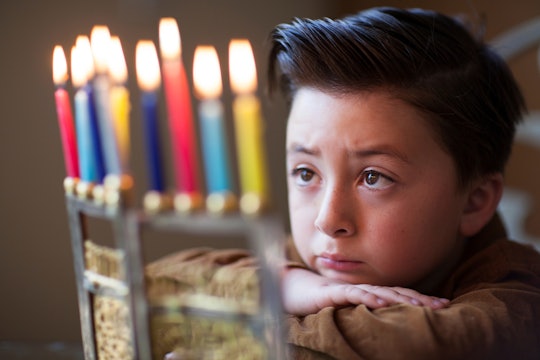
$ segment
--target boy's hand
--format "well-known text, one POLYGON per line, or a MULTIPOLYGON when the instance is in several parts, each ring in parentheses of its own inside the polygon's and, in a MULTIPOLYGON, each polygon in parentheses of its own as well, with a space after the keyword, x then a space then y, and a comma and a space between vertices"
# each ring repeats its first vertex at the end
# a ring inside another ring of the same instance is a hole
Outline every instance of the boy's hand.
POLYGON ((445 308, 449 302, 448 300, 421 294, 414 290, 400 287, 390 287, 361 284, 356 285, 325 278, 308 270, 297 268, 286 269, 282 279, 283 295, 283 304, 287 313, 295 315, 305 315, 317 312, 325 307, 355 305, 363 304, 370 308, 375 309, 401 303, 405 303, 420 306, 425 306, 435 309, 445 308))

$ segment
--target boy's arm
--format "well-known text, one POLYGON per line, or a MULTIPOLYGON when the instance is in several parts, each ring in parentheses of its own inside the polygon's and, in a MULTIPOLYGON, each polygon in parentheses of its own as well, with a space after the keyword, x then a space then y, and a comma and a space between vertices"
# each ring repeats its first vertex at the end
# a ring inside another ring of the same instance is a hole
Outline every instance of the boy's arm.
POLYGON ((355 285, 335 280, 328 279, 306 269, 295 267, 289 267, 282 273, 283 303, 286 313, 297 315, 313 314, 326 307, 337 307, 363 304, 372 309, 384 307, 395 304, 402 303, 421 306, 427 306, 433 309, 439 309, 447 306, 448 300, 424 295, 408 288, 376 286, 364 284, 355 285))
POLYGON ((425 307, 402 304, 371 310, 364 306, 328 307, 316 313, 305 316, 297 316, 289 315, 286 321, 287 329, 287 341, 292 347, 293 353, 299 353, 303 359, 317 359, 318 354, 322 353, 336 359, 475 359, 479 358, 500 359, 535 359, 540 353, 540 335, 538 330, 540 311, 540 294, 537 289, 525 289, 521 290, 498 288, 479 288, 455 299, 444 309, 435 310, 425 307))
MULTIPOLYGON (((442 359, 475 359, 479 358, 502 359, 538 359, 540 355, 540 264, 538 255, 517 244, 502 241, 469 259, 454 272, 442 291, 452 299, 447 307, 435 310, 428 307, 403 304, 372 309, 364 305, 353 305, 338 307, 329 307, 305 316, 291 315, 287 317, 287 341, 291 346, 292 353, 303 359, 318 359, 321 353, 337 359, 442 359)), ((299 263, 298 267, 306 265, 299 263)))

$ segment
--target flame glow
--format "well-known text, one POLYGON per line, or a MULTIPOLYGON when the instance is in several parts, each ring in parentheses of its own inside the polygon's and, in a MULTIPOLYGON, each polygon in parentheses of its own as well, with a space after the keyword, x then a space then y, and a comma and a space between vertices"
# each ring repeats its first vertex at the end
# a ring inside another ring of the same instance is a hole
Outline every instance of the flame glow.
POLYGON ((111 38, 111 51, 108 58, 108 63, 109 73, 113 82, 118 84, 122 84, 126 83, 128 75, 127 72, 127 68, 125 59, 122 47, 120 40, 116 35, 111 38))
POLYGON ((87 35, 78 35, 76 42, 77 51, 80 55, 78 62, 80 61, 82 69, 84 69, 86 73, 86 79, 89 80, 93 78, 95 73, 95 69, 90 41, 87 35))
POLYGON ((257 87, 257 81, 255 61, 253 51, 249 40, 243 39, 232 39, 229 45, 229 67, 231 86, 234 93, 239 94, 254 93, 257 87))
POLYGON ((65 55, 63 48, 59 45, 54 47, 53 54, 53 81, 55 85, 60 85, 65 84, 68 78, 67 63, 65 55))
POLYGON ((175 59, 179 57, 181 53, 181 42, 179 30, 176 20, 173 18, 161 18, 159 25, 159 43, 162 57, 168 60, 175 59))
POLYGON ((193 66, 193 76, 195 89, 198 95, 202 98, 216 98, 222 95, 222 81, 219 61, 216 49, 212 46, 198 46, 195 50, 193 66))
POLYGON ((87 81, 87 76, 82 59, 81 49, 74 45, 71 50, 71 77, 73 86, 77 88, 83 86, 87 81))
POLYGON ((97 25, 92 28, 90 39, 93 56, 94 58, 96 71, 99 73, 103 73, 107 72, 108 60, 108 55, 110 51, 110 42, 111 38, 109 30, 107 26, 101 25, 97 25))
POLYGON ((139 87, 144 91, 153 91, 157 90, 161 83, 159 60, 158 59, 156 48, 153 42, 149 40, 141 40, 137 43, 136 50, 136 70, 139 87))

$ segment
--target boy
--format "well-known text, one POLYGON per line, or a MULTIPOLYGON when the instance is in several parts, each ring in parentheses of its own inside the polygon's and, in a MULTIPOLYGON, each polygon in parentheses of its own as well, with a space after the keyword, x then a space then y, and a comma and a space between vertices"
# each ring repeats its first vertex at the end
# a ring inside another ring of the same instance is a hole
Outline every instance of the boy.
POLYGON ((503 170, 511 150, 515 126, 524 111, 523 97, 504 62, 482 42, 473 38, 460 22, 437 13, 416 9, 374 8, 340 20, 299 20, 278 26, 272 34, 269 74, 275 88, 278 77, 291 101, 286 140, 290 215, 295 254, 283 275, 284 308, 289 315, 287 340, 292 346, 294 358, 377 359, 473 359, 540 358, 540 255, 532 249, 507 240, 496 211, 503 189, 503 170))

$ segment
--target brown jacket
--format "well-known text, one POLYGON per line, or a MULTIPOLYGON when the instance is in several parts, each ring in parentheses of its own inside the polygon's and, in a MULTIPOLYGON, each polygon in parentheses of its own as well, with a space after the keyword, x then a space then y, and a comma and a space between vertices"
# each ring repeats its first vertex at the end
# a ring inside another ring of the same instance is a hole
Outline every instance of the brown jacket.
MULTIPOLYGON (((452 273, 432 295, 452 299, 449 307, 439 310, 402 304, 372 311, 363 305, 338 308, 329 307, 306 317, 286 316, 287 340, 290 346, 290 359, 337 359, 341 360, 376 359, 540 359, 540 254, 529 247, 507 240, 504 229, 496 216, 476 237, 470 239, 461 260, 452 273)), ((247 251, 235 249, 221 250, 199 248, 187 250, 161 259, 147 266, 148 291, 150 299, 169 294, 179 294, 195 290, 217 296, 245 301, 257 295, 256 261, 247 251)), ((305 266, 292 254, 290 266, 305 266)), ((169 352, 179 344, 170 343, 165 346, 169 352)))
POLYGON ((291 344, 291 359, 325 359, 330 358, 350 360, 361 359, 540 359, 540 254, 531 248, 508 240, 500 220, 496 216, 479 234, 469 240, 462 259, 451 274, 433 295, 447 298, 452 301, 447 308, 438 310, 403 304, 371 311, 363 305, 338 308, 328 307, 316 313, 303 317, 289 315, 286 320, 288 327, 287 341, 291 344))

